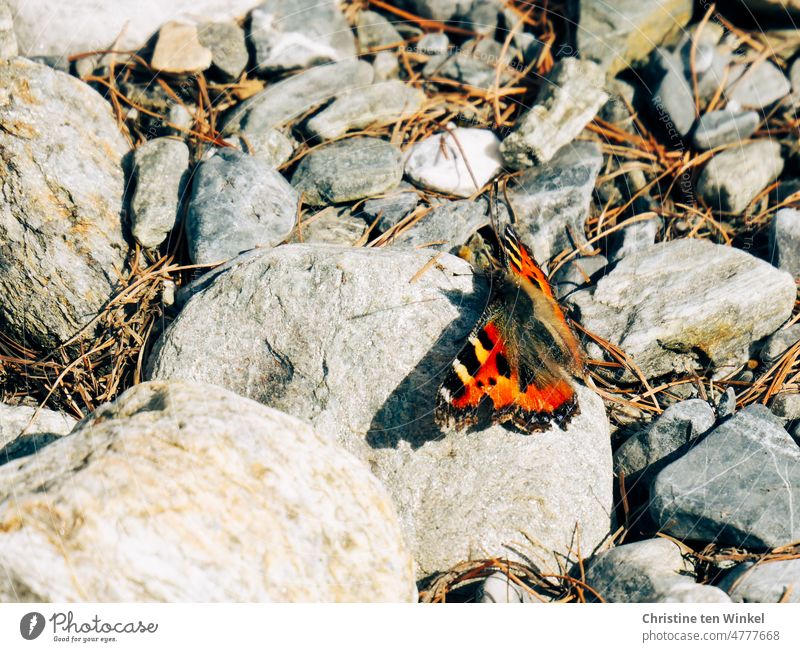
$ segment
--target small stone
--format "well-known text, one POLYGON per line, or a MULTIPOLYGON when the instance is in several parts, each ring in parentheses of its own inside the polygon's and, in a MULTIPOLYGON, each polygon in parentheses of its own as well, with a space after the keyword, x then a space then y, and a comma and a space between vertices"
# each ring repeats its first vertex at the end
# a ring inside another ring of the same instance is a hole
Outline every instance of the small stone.
POLYGON ((212 64, 215 70, 227 81, 237 80, 247 66, 249 58, 246 44, 244 31, 234 22, 222 22, 218 23, 205 23, 198 28, 198 34, 200 43, 212 52, 212 64))
POLYGON ((476 231, 490 223, 488 202, 484 197, 476 201, 466 200, 447 202, 436 206, 426 214, 409 229, 390 241, 391 245, 419 248, 425 247, 436 250, 457 253, 460 247, 464 245, 476 231))
POLYGON ((282 126, 298 116, 329 100, 333 97, 349 89, 362 88, 372 83, 374 74, 372 66, 364 61, 351 60, 332 64, 318 66, 270 85, 262 91, 249 98, 233 109, 224 118, 224 133, 233 134, 240 130, 248 134, 263 131, 282 126))
POLYGON ((469 9, 459 15, 458 24, 463 25, 466 29, 483 36, 492 37, 497 30, 502 2, 497 2, 494 0, 475 0, 469 9))
POLYGON ((499 149, 500 142, 490 130, 460 127, 430 137, 413 145, 407 155, 405 166, 405 174, 414 183, 420 187, 461 197, 468 197, 476 193, 500 172, 502 165, 499 149))
POLYGON ((382 51, 375 54, 372 66, 374 73, 374 78, 375 82, 385 81, 391 79, 397 78, 399 74, 399 64, 396 56, 393 52, 387 51, 382 51))
POLYGON ((756 130, 760 121, 759 113, 752 111, 741 113, 735 113, 728 110, 720 110, 707 113, 700 118, 695 127, 693 137, 693 143, 696 148, 702 150, 709 150, 724 145, 747 140, 756 130))
POLYGON ((433 55, 426 64, 422 72, 424 77, 443 77, 455 80, 474 88, 489 89, 493 86, 498 78, 496 67, 500 67, 499 83, 504 84, 510 79, 508 72, 504 69, 506 64, 510 61, 508 55, 503 56, 502 46, 492 39, 469 40, 458 48, 441 54, 433 55))
POLYGON ((775 180, 783 169, 784 163, 779 142, 765 139, 738 145, 717 154, 707 163, 700 176, 697 186, 697 191, 709 206, 718 210, 738 214, 742 212, 768 184, 775 180))
MULTIPOLYGON (((730 51, 721 47, 717 47, 714 52, 714 57, 708 70, 698 76, 697 93, 701 106, 706 105, 717 93, 721 86, 724 99, 726 90, 730 88, 742 75, 747 67, 742 64, 736 63, 730 51)), ((733 103, 728 102, 727 107, 729 111, 734 108, 733 103)))
MULTIPOLYGON (((647 378, 694 369, 732 370, 748 360, 750 344, 772 333, 792 314, 796 290, 792 277, 744 251, 698 239, 679 239, 656 244, 644 251, 624 257, 610 273, 599 280, 595 288, 573 292, 568 301, 579 311, 582 326, 625 350, 647 378)), ((626 371, 624 378, 634 380, 626 371)))
POLYGON ((611 261, 615 262, 631 254, 646 250, 654 244, 659 233, 662 227, 662 222, 660 218, 656 217, 654 218, 634 223, 622 229, 618 241, 618 245, 611 257, 611 261))
POLYGON ((577 28, 576 40, 580 56, 603 64, 610 77, 632 65, 644 62, 655 46, 681 31, 692 17, 693 7, 692 0, 659 0, 644 2, 637 0, 617 0, 613 2, 597 2, 593 0, 580 0, 578 10, 580 19, 577 28))
POLYGON ((362 88, 348 90, 337 96, 333 103, 307 122, 306 129, 310 134, 324 140, 335 139, 348 131, 390 124, 409 118, 419 111, 425 98, 424 92, 397 80, 378 83, 362 88))
POLYGON ((771 335, 765 340, 760 353, 761 360, 766 364, 770 364, 777 360, 779 357, 800 340, 800 324, 794 324, 788 327, 778 330, 771 335))
POLYGON ((300 68, 306 68, 323 63, 340 61, 354 58, 356 54, 355 38, 336 0, 267 0, 251 12, 249 37, 254 50, 257 69, 261 72, 280 72, 300 68))
POLYGON ((724 576, 718 587, 729 594, 733 602, 744 603, 775 603, 782 602, 800 604, 800 559, 789 559, 778 561, 765 561, 755 564, 751 562, 744 562, 724 576))
POLYGON ((590 285, 605 272, 609 260, 600 254, 596 256, 586 257, 573 259, 563 266, 553 275, 552 282, 557 298, 561 300, 577 289, 590 285))
POLYGON ((800 58, 796 58, 791 65, 789 73, 790 83, 793 92, 796 96, 800 96, 800 58))
POLYGON ((699 399, 690 399, 675 404, 667 408, 650 426, 626 439, 614 454, 614 468, 617 475, 624 473, 627 478, 642 473, 647 479, 664 467, 669 458, 684 446, 694 440, 713 426, 715 422, 715 414, 713 409, 706 401, 699 399))
POLYGON ((0 60, 5 59, 9 59, 17 56, 19 51, 14 27, 13 18, 9 7, 5 0, 0 0, 0 60))
POLYGON ((274 128, 269 128, 264 130, 253 129, 238 136, 242 146, 242 151, 262 159, 274 168, 278 168, 290 159, 294 151, 296 142, 281 131, 274 128))
POLYGON ((614 78, 610 80, 606 89, 610 96, 609 100, 606 103, 601 109, 599 115, 602 119, 616 126, 627 130, 635 128, 632 122, 632 116, 629 106, 634 106, 634 100, 635 88, 630 83, 618 78, 614 78))
POLYGON ((509 180, 507 196, 518 222, 518 232, 540 264, 544 264, 564 249, 585 243, 584 225, 588 216, 592 193, 603 159, 600 148, 596 142, 578 141, 563 148, 545 164, 532 167, 509 180))
POLYGON ((438 21, 449 21, 467 13, 473 5, 474 0, 405 0, 405 4, 417 15, 427 18, 431 18, 438 21))
POLYGON ((662 59, 666 67, 664 74, 657 86, 651 100, 657 118, 663 125, 668 137, 677 138, 685 136, 690 132, 695 120, 695 104, 692 89, 683 71, 680 59, 669 53, 664 53, 662 59))
POLYGON ((789 81, 780 69, 772 61, 765 60, 752 64, 737 81, 726 88, 726 95, 730 103, 734 102, 745 109, 753 109, 763 113, 771 105, 789 94, 791 87, 789 81))
POLYGON ((782 421, 761 404, 747 407, 719 425, 681 457, 664 468, 656 477, 651 488, 650 515, 661 530, 675 537, 763 550, 790 544, 800 539, 800 449, 781 425, 782 421))
POLYGON ((273 247, 285 239, 296 222, 298 195, 285 179, 264 161, 232 149, 223 149, 199 166, 193 178, 193 188, 188 210, 186 228, 190 259, 197 264, 218 263, 255 247, 273 247))
POLYGON ((186 105, 176 102, 170 106, 169 112, 167 118, 168 122, 176 126, 169 129, 176 135, 182 136, 194 126, 194 114, 188 109, 186 105))
POLYGON ((370 50, 401 43, 403 39, 393 25, 382 15, 375 12, 366 10, 359 13, 356 25, 356 29, 359 47, 362 53, 370 50))
POLYGON ((476 592, 476 603, 497 603, 501 604, 516 603, 525 603, 533 601, 528 593, 518 584, 509 578, 505 573, 498 571, 487 577, 481 584, 479 588, 476 592))
POLYGON ((796 393, 779 393, 773 400, 770 406, 771 411, 777 416, 783 419, 790 420, 795 420, 800 419, 800 394, 796 393))
POLYGON ((21 457, 33 454, 59 438, 70 433, 76 422, 74 418, 60 412, 25 406, 12 406, 0 403, 0 466, 21 457))
POLYGON ((136 181, 136 188, 131 201, 131 232, 143 248, 155 248, 163 243, 176 224, 188 174, 189 158, 189 149, 183 141, 165 137, 152 139, 134 151, 134 173, 136 181))
MULTIPOLYGON (((607 602, 639 603, 643 602, 662 603, 674 602, 727 603, 731 600, 722 590, 715 587, 698 584, 688 575, 692 570, 691 565, 684 559, 680 548, 673 542, 663 538, 656 538, 619 546, 599 555, 589 563, 585 582, 607 602)), ((594 598, 593 592, 586 592, 587 597, 594 598)))
POLYGON ((151 66, 158 71, 172 73, 183 73, 200 72, 210 68, 212 61, 212 51, 200 43, 196 26, 172 21, 163 25, 159 31, 151 60, 151 66))
POLYGON ((770 228, 770 250, 772 254, 771 260, 773 264, 797 278, 800 274, 800 210, 793 208, 782 208, 775 213, 770 228))
POLYGON ((417 41, 416 48, 420 53, 431 55, 446 53, 450 47, 450 42, 446 33, 442 32, 432 32, 424 35, 417 41))
POLYGON ((377 220, 376 228, 380 231, 386 231, 397 224, 417 207, 420 198, 418 192, 408 183, 402 182, 397 188, 387 193, 382 197, 376 197, 365 202, 360 210, 370 224, 377 220))
POLYGON ((315 430, 306 422, 209 384, 177 382, 149 382, 136 385, 80 423, 73 431, 37 454, 0 466, 0 582, 0 600, 123 602, 416 602, 414 569, 391 498, 366 465, 344 450, 328 432, 315 430))
POLYGON ((736 409, 736 396, 734 388, 730 387, 717 398, 716 411, 718 420, 721 420, 734 414, 736 409))
POLYGON ((344 208, 329 206, 315 214, 304 218, 291 234, 288 242, 296 242, 337 245, 352 246, 362 238, 367 228, 367 224, 362 220, 352 215, 349 208, 344 208))
POLYGON ((395 188, 402 179, 402 155, 399 149, 387 141, 376 138, 358 137, 338 141, 322 146, 306 155, 295 170, 291 183, 302 196, 304 203, 314 206, 352 201, 380 194, 395 188))
POLYGON ((506 164, 515 169, 549 161, 561 147, 573 141, 581 131, 595 116, 602 105, 609 99, 603 88, 605 79, 602 70, 596 63, 568 57, 556 63, 532 109, 523 115, 516 128, 502 143, 501 151, 506 164))

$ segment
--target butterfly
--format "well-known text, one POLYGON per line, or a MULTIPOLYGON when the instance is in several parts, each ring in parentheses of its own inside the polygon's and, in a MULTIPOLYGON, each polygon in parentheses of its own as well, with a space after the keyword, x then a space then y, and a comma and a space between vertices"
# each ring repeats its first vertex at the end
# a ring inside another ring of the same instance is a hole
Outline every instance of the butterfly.
POLYGON ((488 306, 446 375, 438 391, 434 416, 438 425, 460 430, 488 419, 491 423, 509 422, 523 432, 542 431, 554 423, 563 430, 579 409, 571 377, 583 375, 583 356, 578 341, 554 295, 547 278, 511 226, 506 226, 500 238, 499 257, 484 254, 490 262, 486 265, 492 285, 488 306))

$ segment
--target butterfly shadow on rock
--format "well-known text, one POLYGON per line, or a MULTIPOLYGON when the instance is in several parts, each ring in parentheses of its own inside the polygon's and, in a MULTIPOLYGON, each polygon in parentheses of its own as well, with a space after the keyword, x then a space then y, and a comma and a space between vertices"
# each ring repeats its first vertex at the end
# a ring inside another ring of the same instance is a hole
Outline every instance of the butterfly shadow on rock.
POLYGON ((473 277, 473 288, 471 292, 451 291, 443 292, 446 299, 459 309, 459 314, 442 332, 432 347, 398 385, 374 416, 366 437, 367 443, 373 448, 397 448, 401 440, 406 440, 414 450, 421 447, 427 442, 442 439, 446 434, 434 420, 434 411, 438 389, 464 342, 486 308, 489 297, 489 279, 477 272, 473 277))

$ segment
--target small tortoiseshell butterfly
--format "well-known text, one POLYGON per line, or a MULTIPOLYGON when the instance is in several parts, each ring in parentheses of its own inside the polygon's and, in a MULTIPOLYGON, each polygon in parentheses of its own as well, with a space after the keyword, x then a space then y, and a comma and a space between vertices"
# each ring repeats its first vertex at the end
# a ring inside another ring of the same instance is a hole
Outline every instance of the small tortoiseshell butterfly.
POLYGON ((437 424, 459 430, 487 419, 493 423, 510 422, 524 432, 542 431, 554 423, 563 429, 579 409, 570 377, 583 374, 583 359, 579 344, 554 296, 546 276, 511 227, 507 226, 500 240, 499 261, 490 255, 489 277, 492 283, 489 305, 453 364, 438 392, 435 416, 437 424))

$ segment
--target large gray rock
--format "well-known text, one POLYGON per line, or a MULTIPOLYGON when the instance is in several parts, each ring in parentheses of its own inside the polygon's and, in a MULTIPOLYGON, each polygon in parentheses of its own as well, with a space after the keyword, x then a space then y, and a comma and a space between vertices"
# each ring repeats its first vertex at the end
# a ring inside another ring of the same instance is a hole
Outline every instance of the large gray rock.
POLYGON ((350 89, 360 89, 372 84, 374 72, 372 66, 368 62, 351 60, 315 67, 274 84, 270 84, 266 89, 249 98, 230 111, 224 118, 224 133, 231 134, 242 131, 246 134, 261 132, 282 126, 317 106, 350 89))
POLYGON ((602 69, 591 61, 569 57, 559 61, 550 73, 533 107, 521 117, 515 129, 502 143, 501 151, 507 165, 515 169, 549 161, 563 146, 573 141, 607 101, 609 96, 603 91, 604 77, 602 69))
POLYGON ((56 411, 25 406, 11 406, 0 403, 0 465, 20 457, 32 454, 60 437, 69 433, 77 421, 67 415, 56 411))
POLYGON ((72 433, 31 457, 0 466, 0 600, 5 601, 310 601, 414 601, 413 565, 403 543, 397 518, 385 491, 362 463, 304 422, 214 386, 182 383, 147 383, 135 387, 82 422, 72 433))
POLYGON ((765 139, 738 145, 717 154, 707 163, 698 180, 697 191, 709 206, 718 210, 740 214, 766 186, 777 178, 783 169, 784 163, 779 142, 765 139))
POLYGON ((771 334, 791 315, 796 289, 792 277, 743 251, 702 240, 680 239, 654 245, 647 250, 627 256, 592 289, 574 292, 568 300, 580 313, 580 321, 584 327, 619 346, 630 356, 648 378, 689 369, 703 369, 710 363, 719 374, 748 360, 750 343, 771 334))
POLYGON ((791 84, 780 68, 770 61, 762 60, 751 65, 726 91, 728 101, 745 109, 754 109, 763 115, 767 111, 768 107, 789 94, 791 90, 791 84))
POLYGON ((654 48, 672 35, 679 33, 692 17, 693 7, 692 0, 651 0, 645 3, 638 0, 581 0, 579 4, 579 22, 577 26, 576 39, 580 56, 596 61, 608 69, 608 75, 612 76, 631 65, 643 62, 654 48))
POLYGON ((292 177, 292 184, 301 195, 304 203, 315 206, 351 201, 380 194, 395 188, 401 182, 403 169, 401 152, 395 145, 381 139, 365 137, 355 137, 327 144, 307 154, 297 167, 292 177))
POLYGON ((353 58, 356 54, 355 38, 336 0, 266 0, 251 12, 249 38, 254 50, 257 69, 263 72, 277 72, 308 67, 323 63, 353 58))
POLYGON ((165 23, 171 20, 192 23, 230 20, 244 16, 249 10, 259 4, 258 0, 145 0, 116 0, 112 4, 95 0, 74 0, 67 4, 42 0, 6 0, 12 9, 21 54, 25 56, 61 56, 75 53, 106 49, 115 43, 118 50, 138 49, 165 23))
POLYGON ((603 160, 599 145, 593 142, 576 142, 562 148, 548 163, 530 168, 509 180, 507 196, 517 220, 518 231, 538 261, 543 264, 563 249, 572 247, 574 242, 579 245, 585 242, 584 225, 589 213, 589 207, 596 179, 603 160))
POLYGON ((718 586, 729 594, 734 602, 747 603, 776 603, 782 600, 789 603, 800 603, 800 559, 791 559, 783 561, 767 561, 756 564, 749 562, 742 563, 724 577, 718 586))
POLYGON ((751 405, 718 426, 685 454, 662 470, 656 477, 651 488, 650 514, 659 528, 675 537, 752 548, 765 549, 787 545, 800 539, 800 448, 783 428, 781 421, 762 405, 751 405))
POLYGON ((461 560, 495 555, 530 560, 551 571, 575 561, 575 527, 580 533, 581 550, 593 550, 608 532, 612 508, 611 459, 608 425, 601 400, 592 391, 579 387, 580 414, 564 432, 554 428, 530 437, 497 425, 478 432, 443 433, 432 418, 438 384, 486 305, 487 286, 484 278, 473 275, 467 261, 442 253, 431 266, 432 252, 395 249, 361 249, 303 245, 289 245, 244 256, 216 275, 191 298, 160 341, 149 363, 151 377, 209 380, 311 422, 319 431, 329 433, 366 463, 390 490, 422 576, 447 568, 461 560))
POLYGON ((108 105, 99 94, 81 81, 42 65, 21 58, 0 62, 0 166, 3 178, 0 194, 0 320, 5 322, 8 334, 37 347, 51 347, 72 337, 95 317, 111 296, 123 270, 128 249, 121 222, 124 182, 122 159, 128 149, 108 105))
POLYGON ((151 248, 160 246, 176 224, 188 174, 189 158, 189 150, 185 142, 172 138, 164 137, 152 139, 136 149, 134 153, 134 171, 136 186, 131 202, 131 233, 144 248, 151 248))
POLYGON ((715 587, 695 583, 689 575, 692 566, 684 558, 678 545, 666 539, 657 538, 619 546, 600 555, 589 564, 585 579, 586 583, 607 602, 700 603, 727 603, 731 601, 725 592, 715 587))
POLYGON ((264 160, 230 149, 223 149, 198 167, 193 179, 193 188, 187 216, 186 229, 190 257, 195 263, 204 264, 222 261, 236 256, 243 251, 259 246, 275 246, 286 238, 295 223, 299 198, 293 187, 264 160))
POLYGON ((307 122, 306 129, 310 134, 324 140, 337 138, 350 130, 387 125, 410 117, 419 111, 425 98, 424 92, 397 80, 390 80, 361 88, 351 89, 339 94, 331 104, 307 122))
POLYGON ((697 149, 706 150, 713 149, 720 146, 747 140, 756 130, 761 119, 759 114, 754 111, 739 112, 738 113, 725 109, 704 114, 698 121, 693 134, 693 144, 697 149))
POLYGON ((626 439, 614 454, 614 470, 617 475, 624 473, 628 478, 642 472, 646 478, 665 465, 671 455, 712 427, 715 422, 715 411, 707 402, 700 399, 690 399, 670 406, 648 427, 626 439))

